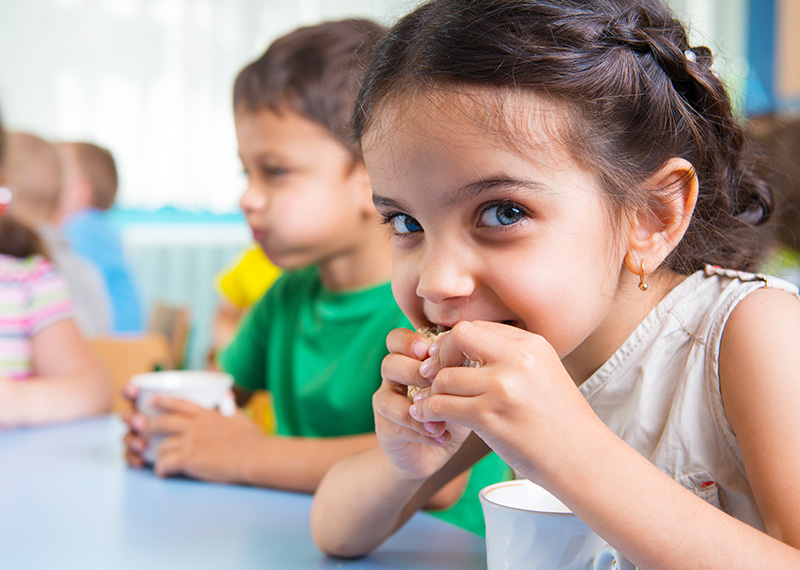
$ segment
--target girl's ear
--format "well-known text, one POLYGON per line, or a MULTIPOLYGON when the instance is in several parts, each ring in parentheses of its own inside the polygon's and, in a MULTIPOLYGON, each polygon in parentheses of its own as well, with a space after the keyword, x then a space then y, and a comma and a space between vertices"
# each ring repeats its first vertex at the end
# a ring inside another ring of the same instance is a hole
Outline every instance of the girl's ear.
POLYGON ((642 272, 642 262, 645 275, 653 272, 677 245, 683 237, 689 224, 696 204, 699 184, 697 176, 692 164, 682 158, 672 158, 660 170, 647 181, 645 188, 649 189, 651 198, 646 205, 635 212, 631 219, 629 249, 625 259, 626 267, 637 276, 642 272))

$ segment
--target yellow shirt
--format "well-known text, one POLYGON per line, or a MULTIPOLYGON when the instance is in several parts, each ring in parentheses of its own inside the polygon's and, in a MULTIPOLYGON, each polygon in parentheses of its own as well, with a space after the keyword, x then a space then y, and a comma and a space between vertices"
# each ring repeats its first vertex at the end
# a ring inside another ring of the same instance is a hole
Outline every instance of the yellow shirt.
POLYGON ((253 244, 247 248, 225 269, 217 277, 217 287, 221 295, 225 297, 235 305, 241 308, 248 308, 261 298, 281 273, 279 268, 272 263, 257 244, 253 244))

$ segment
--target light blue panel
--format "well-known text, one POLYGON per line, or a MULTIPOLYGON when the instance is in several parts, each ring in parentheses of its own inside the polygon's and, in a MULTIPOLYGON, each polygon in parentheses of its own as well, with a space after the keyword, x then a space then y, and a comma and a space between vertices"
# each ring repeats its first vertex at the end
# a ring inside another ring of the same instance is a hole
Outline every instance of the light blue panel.
POLYGON ((150 315, 155 304, 159 302, 189 308, 191 325, 186 362, 186 368, 203 368, 211 339, 211 326, 218 299, 214 284, 217 274, 234 259, 250 240, 246 227, 226 223, 214 224, 179 223, 175 224, 133 224, 122 228, 123 241, 139 282, 146 314, 150 315))

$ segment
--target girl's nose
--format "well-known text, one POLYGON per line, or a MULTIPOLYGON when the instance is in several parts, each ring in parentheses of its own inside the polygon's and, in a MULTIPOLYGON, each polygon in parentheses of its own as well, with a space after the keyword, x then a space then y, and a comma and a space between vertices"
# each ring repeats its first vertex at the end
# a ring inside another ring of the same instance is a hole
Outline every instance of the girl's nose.
POLYGON ((267 191, 250 181, 242 194, 239 201, 241 209, 246 213, 263 212, 267 210, 269 206, 269 196, 267 191))
POLYGON ((466 259, 453 248, 448 249, 429 247, 420 265, 420 273, 416 291, 419 297, 436 304, 441 304, 461 298, 467 298, 475 292, 475 277, 469 269, 469 265, 466 259))

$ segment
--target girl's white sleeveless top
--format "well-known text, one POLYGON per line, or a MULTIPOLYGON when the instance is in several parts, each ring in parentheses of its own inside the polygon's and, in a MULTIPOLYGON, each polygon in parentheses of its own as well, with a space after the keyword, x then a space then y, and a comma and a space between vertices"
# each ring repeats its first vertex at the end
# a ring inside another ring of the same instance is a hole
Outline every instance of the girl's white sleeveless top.
POLYGON ((707 501, 756 528, 765 530, 746 477, 740 448, 725 415, 720 392, 718 357, 723 329, 736 304, 751 292, 762 287, 772 287, 798 294, 796 286, 776 278, 710 267, 689 276, 669 293, 648 315, 614 355, 580 387, 580 391, 607 426, 669 476, 707 501))

